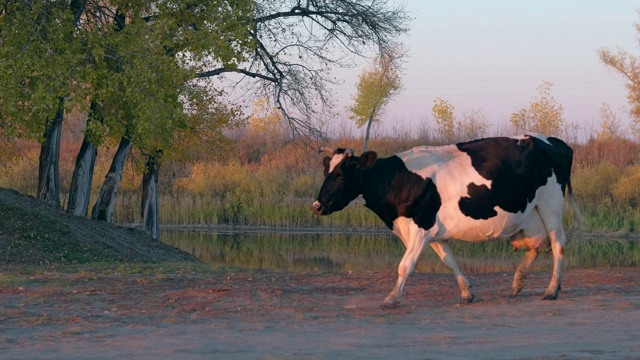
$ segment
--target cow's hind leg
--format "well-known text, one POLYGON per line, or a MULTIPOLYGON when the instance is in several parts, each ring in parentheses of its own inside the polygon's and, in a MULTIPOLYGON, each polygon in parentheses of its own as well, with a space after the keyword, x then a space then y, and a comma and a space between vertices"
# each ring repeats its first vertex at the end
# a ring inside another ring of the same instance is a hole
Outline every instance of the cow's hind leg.
POLYGON ((512 295, 515 296, 522 290, 527 272, 539 253, 550 245, 550 241, 547 235, 547 231, 538 210, 534 209, 532 216, 529 220, 527 227, 512 237, 511 240, 514 250, 521 249, 526 249, 525 255, 521 263, 515 271, 512 286, 512 295))
POLYGON ((451 250, 446 243, 439 241, 434 241, 429 244, 438 255, 444 264, 450 268, 453 272, 456 278, 460 288, 461 292, 461 303, 465 304, 473 302, 474 296, 469 289, 471 286, 469 282, 466 278, 462 273, 453 255, 451 250))
POLYGON ((549 235, 551 242, 551 247, 554 260, 554 263, 551 281, 543 296, 543 300, 555 300, 558 296, 558 292, 561 287, 561 274, 563 259, 565 238, 563 230, 561 226, 558 230, 551 231, 549 235))
POLYGON ((547 300, 553 300, 557 299, 561 284, 561 275, 564 252, 564 247, 566 240, 562 224, 562 203, 553 208, 542 209, 538 208, 541 217, 547 232, 550 243, 554 261, 552 276, 550 283, 544 294, 542 299, 547 300))
POLYGON ((524 284, 524 280, 529 269, 531 265, 536 258, 539 252, 539 250, 535 248, 528 248, 522 261, 515 272, 512 287, 512 295, 515 296, 523 289, 524 284))

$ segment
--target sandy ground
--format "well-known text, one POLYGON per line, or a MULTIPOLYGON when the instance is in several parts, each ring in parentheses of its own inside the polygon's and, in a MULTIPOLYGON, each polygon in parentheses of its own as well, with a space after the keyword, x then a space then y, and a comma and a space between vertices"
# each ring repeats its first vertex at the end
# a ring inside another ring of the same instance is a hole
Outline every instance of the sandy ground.
POLYGON ((392 311, 377 308, 396 280, 395 273, 329 274, 294 274, 267 271, 223 270, 210 274, 128 275, 44 274, 25 278, 0 272, 4 285, 0 286, 0 358, 5 359, 222 358, 245 359, 303 358, 510 359, 636 359, 640 358, 640 270, 628 269, 565 270, 562 293, 557 301, 539 300, 551 276, 546 273, 531 273, 523 291, 517 298, 510 297, 511 274, 498 273, 471 275, 476 301, 471 305, 458 305, 459 291, 452 275, 415 273, 409 278, 401 306, 392 311))

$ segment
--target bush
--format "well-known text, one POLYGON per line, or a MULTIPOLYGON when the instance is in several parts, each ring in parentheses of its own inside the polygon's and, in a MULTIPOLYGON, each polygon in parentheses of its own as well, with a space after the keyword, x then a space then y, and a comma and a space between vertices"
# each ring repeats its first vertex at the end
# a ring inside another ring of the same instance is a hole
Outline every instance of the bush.
POLYGON ((612 192, 611 185, 617 182, 622 175, 622 170, 608 162, 601 162, 596 167, 590 168, 582 168, 576 169, 572 177, 573 188, 577 197, 583 201, 589 202, 600 201, 607 198, 612 198, 612 192))
POLYGON ((625 169, 623 175, 611 186, 611 191, 615 201, 622 204, 628 204, 634 207, 640 205, 640 186, 637 185, 640 184, 640 165, 635 165, 625 169))

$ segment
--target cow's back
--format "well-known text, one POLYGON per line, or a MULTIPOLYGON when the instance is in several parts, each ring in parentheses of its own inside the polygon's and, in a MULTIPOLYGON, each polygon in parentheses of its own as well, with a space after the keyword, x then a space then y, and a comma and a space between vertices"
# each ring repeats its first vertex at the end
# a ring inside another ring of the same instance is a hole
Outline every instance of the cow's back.
POLYGON ((563 193, 569 179, 573 152, 565 143, 558 139, 539 136, 525 136, 514 138, 501 137, 484 139, 440 147, 419 147, 396 155, 404 162, 408 169, 426 179, 432 179, 442 200, 442 205, 438 213, 440 232, 446 232, 448 236, 460 238, 472 233, 479 238, 467 240, 481 240, 495 236, 509 236, 525 225, 536 203, 538 190, 545 187, 561 187, 563 193))

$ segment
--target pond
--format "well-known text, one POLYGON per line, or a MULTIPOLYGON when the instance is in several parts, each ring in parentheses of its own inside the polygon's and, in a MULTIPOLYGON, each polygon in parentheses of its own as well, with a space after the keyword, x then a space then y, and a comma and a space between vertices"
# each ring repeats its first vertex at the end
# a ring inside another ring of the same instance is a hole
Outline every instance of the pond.
MULTIPOLYGON (((395 271, 404 253, 404 244, 391 234, 359 232, 311 231, 290 231, 280 232, 253 230, 211 230, 165 230, 161 232, 161 241, 193 254, 203 262, 219 266, 253 269, 268 269, 295 272, 328 272, 333 273, 375 271, 395 271)), ((579 239, 566 248, 564 268, 590 268, 640 265, 640 242, 635 240, 596 237, 579 239)), ((514 252, 508 240, 496 241, 477 244, 454 241, 449 242, 463 272, 472 273, 514 271, 524 255, 524 251, 514 252)), ((415 271, 443 273, 450 272, 430 248, 426 248, 416 266, 415 271)), ((541 253, 531 270, 551 270, 553 257, 549 254, 541 253)))

